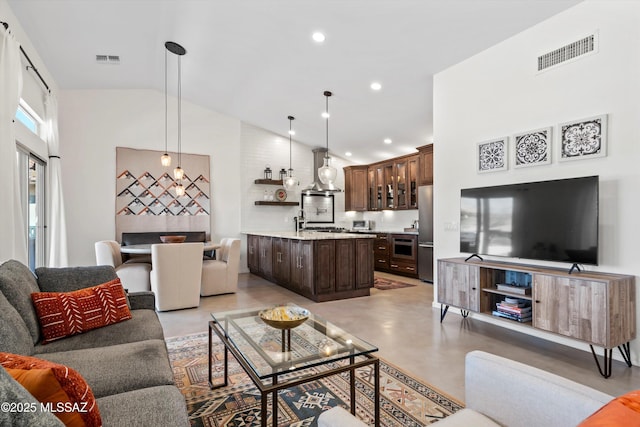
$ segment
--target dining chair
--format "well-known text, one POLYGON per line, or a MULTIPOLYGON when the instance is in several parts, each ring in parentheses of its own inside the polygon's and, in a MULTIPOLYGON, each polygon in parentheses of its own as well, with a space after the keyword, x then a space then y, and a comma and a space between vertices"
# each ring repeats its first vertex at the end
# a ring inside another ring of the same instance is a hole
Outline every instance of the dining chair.
POLYGON ((223 238, 221 241, 221 248, 216 251, 216 259, 203 261, 200 295, 207 296, 229 293, 235 293, 237 290, 238 277, 240 260, 240 248, 241 244, 239 239, 223 238))
POLYGON ((152 265, 151 276, 151 289, 155 295, 157 311, 163 311, 190 308, 199 306, 204 243, 200 242, 192 243, 178 243, 152 244, 151 249, 152 265))
POLYGON ((117 241, 107 240, 95 242, 96 265, 108 265, 114 267, 116 273, 120 279, 123 286, 129 292, 147 291, 151 290, 150 277, 151 265, 147 263, 123 263, 120 245, 117 241))

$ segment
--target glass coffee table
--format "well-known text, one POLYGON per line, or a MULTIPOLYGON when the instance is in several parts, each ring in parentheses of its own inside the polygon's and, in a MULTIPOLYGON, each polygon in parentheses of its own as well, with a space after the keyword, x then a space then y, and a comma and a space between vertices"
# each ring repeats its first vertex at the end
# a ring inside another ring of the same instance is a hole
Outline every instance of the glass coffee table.
MULTIPOLYGON (((316 315, 308 312, 308 319, 298 326, 289 329, 270 326, 262 320, 259 314, 263 309, 246 309, 241 310, 211 313, 212 319, 209 323, 209 385, 212 389, 227 386, 228 382, 228 352, 232 354, 260 391, 261 395, 261 426, 266 427, 268 419, 267 402, 270 393, 272 397, 272 426, 277 427, 277 391, 345 372, 350 372, 350 387, 351 413, 355 415, 356 396, 355 389, 355 369, 373 364, 374 384, 374 404, 375 426, 379 427, 380 413, 380 386, 379 359, 373 355, 377 348, 316 315), (214 331, 225 346, 224 363, 224 380, 222 384, 213 385, 212 372, 212 345, 214 331)), ((292 304, 287 305, 291 307, 298 307, 292 304)))

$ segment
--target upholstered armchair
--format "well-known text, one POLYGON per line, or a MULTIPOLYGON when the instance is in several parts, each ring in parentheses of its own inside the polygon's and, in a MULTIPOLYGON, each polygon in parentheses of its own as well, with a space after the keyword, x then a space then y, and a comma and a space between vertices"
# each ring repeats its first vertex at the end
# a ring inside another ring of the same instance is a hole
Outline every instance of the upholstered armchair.
POLYGON ((202 272, 202 281, 200 293, 203 296, 217 295, 228 293, 235 293, 237 290, 238 277, 240 260, 240 239, 225 238, 221 240, 221 248, 216 251, 216 259, 203 261, 202 272))
POLYGON ((159 244, 153 244, 151 248, 152 254, 151 289, 154 293, 156 298, 156 307, 158 311, 163 311, 195 307, 199 306, 201 277, 202 272, 204 243, 200 242, 195 243, 159 244))
POLYGON ((147 263, 123 263, 120 248, 120 244, 116 241, 107 240, 105 241, 99 241, 95 243, 96 265, 108 265, 114 267, 119 278, 124 288, 130 292, 147 291, 151 290, 150 281, 150 277, 151 265, 147 263))

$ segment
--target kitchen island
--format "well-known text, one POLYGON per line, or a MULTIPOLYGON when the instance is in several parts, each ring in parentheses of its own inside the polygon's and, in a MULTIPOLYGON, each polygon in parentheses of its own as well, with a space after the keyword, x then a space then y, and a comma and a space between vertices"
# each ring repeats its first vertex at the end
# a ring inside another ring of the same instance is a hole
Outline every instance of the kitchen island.
POLYGON ((303 232, 247 232, 247 259, 250 272, 317 302, 328 301, 369 295, 374 279, 374 257, 373 246, 375 234, 357 234, 301 231, 303 232))

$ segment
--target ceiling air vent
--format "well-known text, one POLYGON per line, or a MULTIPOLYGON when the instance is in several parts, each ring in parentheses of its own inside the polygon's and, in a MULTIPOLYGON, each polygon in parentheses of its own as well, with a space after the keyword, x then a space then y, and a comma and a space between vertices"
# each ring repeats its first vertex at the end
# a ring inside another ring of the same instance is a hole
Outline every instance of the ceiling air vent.
POLYGON ((96 62, 99 64, 119 64, 120 62, 120 57, 117 55, 96 55, 96 62))
POLYGON ((597 52, 597 32, 586 37, 538 57, 538 72, 557 66, 561 64, 578 58, 588 54, 597 52))

